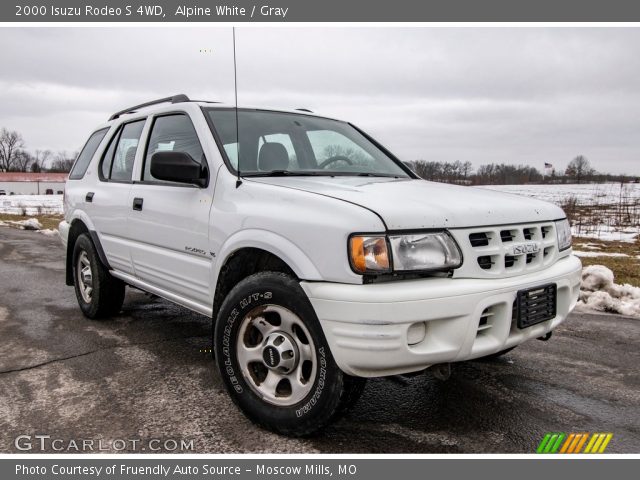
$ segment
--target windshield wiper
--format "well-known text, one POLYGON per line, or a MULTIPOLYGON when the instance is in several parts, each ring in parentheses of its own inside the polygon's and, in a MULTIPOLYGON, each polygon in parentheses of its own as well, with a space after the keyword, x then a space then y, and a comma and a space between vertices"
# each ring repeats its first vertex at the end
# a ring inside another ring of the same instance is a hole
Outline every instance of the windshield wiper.
POLYGON ((273 177, 296 176, 317 176, 322 174, 317 172, 313 172, 281 170, 274 170, 266 172, 262 172, 248 173, 242 175, 248 177, 273 177))
POLYGON ((355 176, 370 177, 376 177, 395 178, 400 178, 398 175, 390 174, 375 173, 367 172, 357 172, 359 173, 354 173, 355 176))

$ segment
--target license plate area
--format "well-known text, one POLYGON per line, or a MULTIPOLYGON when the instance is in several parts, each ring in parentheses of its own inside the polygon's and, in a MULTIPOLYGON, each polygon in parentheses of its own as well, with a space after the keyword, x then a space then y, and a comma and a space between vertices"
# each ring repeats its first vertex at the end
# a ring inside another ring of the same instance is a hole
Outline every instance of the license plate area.
POLYGON ((516 301, 517 328, 523 329, 531 326, 551 319, 556 316, 557 306, 557 287, 555 283, 529 289, 518 291, 516 301))

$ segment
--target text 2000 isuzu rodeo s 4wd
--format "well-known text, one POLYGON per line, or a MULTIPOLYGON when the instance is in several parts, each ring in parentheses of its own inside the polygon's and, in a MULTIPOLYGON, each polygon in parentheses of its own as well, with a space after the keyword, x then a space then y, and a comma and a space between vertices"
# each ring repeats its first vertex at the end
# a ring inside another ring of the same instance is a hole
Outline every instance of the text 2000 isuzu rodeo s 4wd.
POLYGON ((353 125, 302 111, 287 112, 225 107, 177 95, 120 111, 90 136, 70 174, 65 197, 65 218, 59 230, 67 251, 67 284, 74 285, 80 307, 89 319, 119 313, 128 284, 212 317, 214 354, 223 380, 237 406, 255 423, 283 434, 304 435, 321 427, 356 401, 366 378, 419 371, 427 367, 499 354, 528 340, 545 336, 564 321, 578 299, 581 263, 571 252, 571 232, 563 211, 550 203, 468 187, 447 185, 421 180, 391 153, 353 125))

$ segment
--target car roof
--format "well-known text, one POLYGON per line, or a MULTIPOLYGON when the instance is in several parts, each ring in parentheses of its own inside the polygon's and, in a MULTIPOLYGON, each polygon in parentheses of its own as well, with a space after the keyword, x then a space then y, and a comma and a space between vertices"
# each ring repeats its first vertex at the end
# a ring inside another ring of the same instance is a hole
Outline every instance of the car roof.
MULTIPOLYGON (((125 122, 129 118, 147 116, 156 113, 171 110, 177 104, 185 104, 196 105, 202 108, 223 109, 231 109, 236 108, 235 105, 215 101, 193 100, 182 94, 172 96, 134 106, 120 111, 113 114, 106 123, 97 128, 105 128, 125 122)), ((238 106, 238 110, 253 110, 257 111, 285 113, 310 116, 340 121, 337 119, 317 114, 306 108, 272 108, 245 106, 238 106)))

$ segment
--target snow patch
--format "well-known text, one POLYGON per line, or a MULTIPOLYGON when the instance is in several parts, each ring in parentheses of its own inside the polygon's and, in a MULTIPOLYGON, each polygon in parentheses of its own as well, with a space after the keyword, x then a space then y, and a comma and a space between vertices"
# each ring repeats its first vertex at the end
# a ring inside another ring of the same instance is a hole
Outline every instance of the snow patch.
POLYGON ((20 229, 25 230, 42 231, 42 225, 37 218, 30 218, 29 219, 16 221, 0 221, 0 226, 19 228, 20 229))
POLYGON ((592 251, 580 251, 574 250, 573 252, 576 256, 581 257, 629 257, 629 255, 624 253, 612 253, 592 251))
POLYGON ((589 309, 604 312, 640 317, 640 288, 627 284, 616 284, 613 272, 607 267, 600 265, 591 265, 583 269, 579 305, 589 309))
POLYGON ((47 236, 53 236, 58 234, 58 230, 56 229, 43 229, 38 232, 47 236))

